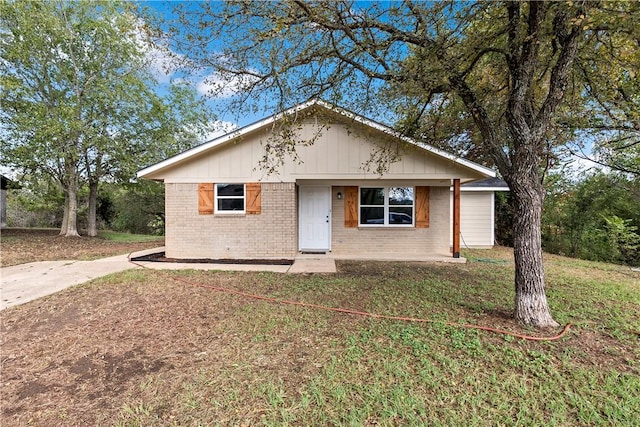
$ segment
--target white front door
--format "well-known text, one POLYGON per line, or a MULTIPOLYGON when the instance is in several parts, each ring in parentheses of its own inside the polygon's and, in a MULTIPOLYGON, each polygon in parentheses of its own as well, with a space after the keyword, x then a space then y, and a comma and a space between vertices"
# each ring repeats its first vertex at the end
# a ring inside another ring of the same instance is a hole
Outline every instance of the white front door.
POLYGON ((301 186, 299 189, 299 249, 302 251, 329 251, 331 248, 331 187, 301 186))

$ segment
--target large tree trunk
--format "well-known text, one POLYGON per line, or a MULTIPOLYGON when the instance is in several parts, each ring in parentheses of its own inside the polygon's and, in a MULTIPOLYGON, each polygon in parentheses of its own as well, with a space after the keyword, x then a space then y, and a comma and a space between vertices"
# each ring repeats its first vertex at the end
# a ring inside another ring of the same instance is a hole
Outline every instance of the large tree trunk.
POLYGON ((524 324, 542 328, 557 327, 558 323, 552 318, 547 302, 545 291, 545 281, 541 241, 541 228, 542 206, 544 191, 542 184, 538 181, 522 176, 511 176, 509 182, 514 210, 513 228, 515 268, 515 306, 514 317, 524 324))
POLYGON ((64 208, 63 215, 60 232, 59 235, 63 237, 66 233, 67 226, 68 222, 69 205, 68 198, 68 191, 65 189, 63 189, 64 195, 65 196, 64 203, 64 208))
POLYGON ((97 203, 98 187, 98 183, 91 181, 89 184, 89 191, 88 214, 88 221, 87 232, 88 236, 93 237, 97 236, 97 203))
POLYGON ((77 228, 77 222, 78 204, 77 195, 79 186, 78 175, 73 165, 67 168, 65 179, 66 189, 66 200, 67 220, 65 226, 61 231, 61 236, 62 234, 66 237, 78 237, 79 235, 77 228))
POLYGON ((67 225, 65 233, 65 237, 78 237, 79 235, 77 227, 77 218, 78 208, 77 193, 78 189, 76 185, 69 188, 68 211, 68 218, 67 225))

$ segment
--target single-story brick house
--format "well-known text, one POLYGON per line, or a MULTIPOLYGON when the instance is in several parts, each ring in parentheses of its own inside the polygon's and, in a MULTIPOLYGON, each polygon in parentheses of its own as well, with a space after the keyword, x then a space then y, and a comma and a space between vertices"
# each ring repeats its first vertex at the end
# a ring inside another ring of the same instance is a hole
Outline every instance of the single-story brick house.
POLYGON ((139 171, 137 177, 165 182, 166 257, 175 258, 247 259, 264 258, 293 258, 302 252, 329 253, 337 258, 404 259, 428 259, 434 257, 459 257, 460 184, 496 176, 493 171, 480 165, 402 136, 392 129, 323 101, 313 100, 230 133, 139 171), (289 129, 301 143, 296 147, 297 159, 288 156, 275 173, 267 174, 259 165, 269 141, 284 117, 297 117, 296 125, 289 129), (391 149, 400 156, 382 175, 365 167, 373 152, 382 148, 391 149), (303 144, 315 136, 313 144, 303 144))

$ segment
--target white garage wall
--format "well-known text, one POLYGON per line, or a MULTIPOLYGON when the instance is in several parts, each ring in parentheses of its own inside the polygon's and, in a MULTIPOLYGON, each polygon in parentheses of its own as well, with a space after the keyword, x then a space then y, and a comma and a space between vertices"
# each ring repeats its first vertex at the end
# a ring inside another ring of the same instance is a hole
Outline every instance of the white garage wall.
MULTIPOLYGON (((466 247, 473 248, 491 248, 494 244, 494 191, 461 191, 460 212, 461 228, 461 235, 460 244, 462 248, 466 247)), ((453 224, 450 224, 450 245, 452 245, 453 224)), ((453 197, 451 197, 450 210, 453 211, 453 197)))

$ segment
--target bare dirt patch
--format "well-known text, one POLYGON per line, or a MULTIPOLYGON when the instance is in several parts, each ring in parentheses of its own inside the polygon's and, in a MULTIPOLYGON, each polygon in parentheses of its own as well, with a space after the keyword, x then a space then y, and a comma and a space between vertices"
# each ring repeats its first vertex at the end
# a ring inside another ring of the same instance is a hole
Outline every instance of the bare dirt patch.
MULTIPOLYGON (((331 356, 330 343, 356 325, 338 317, 313 314, 308 326, 286 331, 278 324, 301 321, 299 309, 292 307, 277 307, 202 288, 188 287, 156 272, 136 270, 119 274, 115 284, 105 278, 27 304, 3 311, 2 389, 0 425, 94 425, 102 423, 107 425, 123 410, 122 402, 145 393, 138 385, 151 377, 163 383, 162 393, 175 396, 181 393, 181 380, 203 371, 212 372, 222 388, 238 370, 243 372, 242 381, 250 381, 254 376, 250 372, 259 371, 277 377, 293 387, 318 369, 331 356), (247 318, 247 309, 254 313, 247 318)), ((233 274, 217 273, 207 278, 198 274, 194 281, 232 287, 251 286, 260 274, 233 274)), ((168 420, 171 416, 171 407, 163 411, 168 420)), ((254 406, 247 400, 247 409, 254 406)), ((265 288, 255 290, 265 292, 265 288)))
POLYGON ((86 237, 67 237, 59 236, 57 230, 29 229, 6 229, 1 231, 0 238, 1 243, 0 258, 0 266, 4 267, 14 265, 38 261, 69 260, 89 260, 162 246, 163 242, 162 237, 156 241, 135 243, 111 241, 97 237, 92 238, 86 237))

